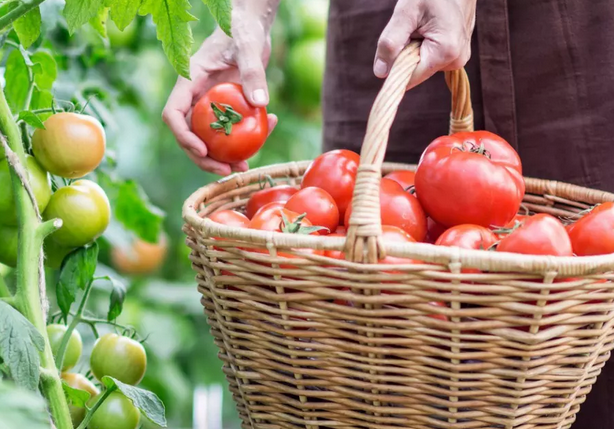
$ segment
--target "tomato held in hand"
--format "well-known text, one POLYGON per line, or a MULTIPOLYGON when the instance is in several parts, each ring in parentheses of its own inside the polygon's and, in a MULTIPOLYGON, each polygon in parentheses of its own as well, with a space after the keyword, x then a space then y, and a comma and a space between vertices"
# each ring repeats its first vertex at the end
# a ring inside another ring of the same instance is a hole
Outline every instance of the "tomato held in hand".
POLYGON ((287 201, 285 205, 286 209, 299 213, 304 213, 314 225, 327 228, 321 232, 324 234, 335 230, 339 224, 339 211, 335 202, 331 195, 323 189, 314 187, 307 187, 300 190, 287 201))
MULTIPOLYGON (((82 353, 82 340, 78 330, 73 330, 70 337, 66 348, 62 365, 62 371, 66 371, 74 367, 78 362, 82 353)), ((55 324, 47 325, 47 333, 53 354, 57 359, 57 353, 61 345, 62 339, 67 331, 67 327, 65 325, 55 324)))
POLYGON ((552 216, 547 214, 541 213, 530 217, 524 220, 521 226, 520 226, 500 241, 497 247, 497 251, 536 255, 569 256, 573 256, 572 246, 571 241, 564 226, 559 220, 552 216))
POLYGON ((91 370, 96 378, 100 380, 105 376, 110 376, 124 383, 132 385, 137 385, 142 379, 145 374, 147 366, 147 358, 145 350, 140 343, 130 338, 118 335, 113 333, 109 333, 100 337, 96 342, 93 347, 90 359, 91 370))
MULTIPOLYGON (((140 421, 140 412, 127 397, 120 392, 116 391, 111 393, 107 398, 95 412, 92 417, 88 425, 88 429, 138 429, 140 421)), ((89 400, 87 405, 91 408, 99 398, 99 395, 89 400)))
MULTIPOLYGON (((387 225, 399 227, 410 235, 417 241, 424 241, 427 231, 427 218, 417 198, 413 195, 407 192, 396 182, 390 179, 382 178, 380 185, 380 195, 381 217, 382 225, 387 225)), ((345 222, 348 225, 351 214, 351 206, 346 213, 345 222)))
MULTIPOLYGON (((60 376, 68 385, 74 389, 81 390, 89 393, 91 398, 97 396, 100 392, 98 388, 88 379, 84 376, 80 374, 70 373, 64 373, 60 376)), ((87 411, 85 407, 80 407, 75 405, 69 404, 69 409, 73 425, 76 429, 81 423, 85 417, 87 411)))
MULTIPOLYGON (((38 205, 40 212, 44 211, 52 195, 52 191, 49 176, 45 170, 39 164, 33 156, 26 155, 26 168, 28 175, 28 179, 38 205)), ((0 224, 15 226, 17 225, 17 215, 13 192, 10 170, 7 159, 0 161, 0 224)))
POLYGON ((299 189, 289 185, 279 185, 269 188, 264 188, 252 194, 246 205, 246 215, 250 220, 260 208, 269 203, 276 202, 286 203, 299 189))
POLYGON ((360 160, 359 155, 354 152, 347 150, 334 150, 325 153, 316 158, 311 164, 303 176, 301 188, 313 187, 317 187, 325 190, 332 196, 336 203, 339 211, 340 220, 345 219, 345 214, 351 202, 353 194, 357 171, 360 160))
POLYGON ((210 89, 195 105, 192 112, 192 130, 206 144, 208 151, 208 156, 217 161, 225 163, 236 163, 250 159, 263 145, 268 135, 268 121, 266 107, 252 107, 244 96, 242 86, 235 83, 221 83, 210 89))
POLYGON ((516 215, 525 192, 525 187, 519 155, 505 140, 492 133, 484 131, 458 133, 448 136, 439 137, 428 146, 422 156, 416 172, 415 183, 418 198, 428 215, 439 223, 448 227, 463 224, 474 224, 486 227, 505 225, 516 215))
POLYGON ((415 184, 415 171, 407 170, 398 170, 390 173, 384 176, 384 178, 390 179, 396 182, 406 191, 415 184))
POLYGON ((614 203, 610 202, 606 202, 597 206, 592 210, 574 223, 574 225, 568 229, 574 253, 578 256, 587 256, 609 254, 614 253, 614 203))
POLYGON ((104 129, 98 120, 90 116, 67 112, 63 112, 52 115, 44 123, 46 129, 35 129, 32 139, 32 150, 37 160, 46 170, 55 175, 72 179, 83 177, 95 169, 103 159, 106 145, 106 139, 104 129))

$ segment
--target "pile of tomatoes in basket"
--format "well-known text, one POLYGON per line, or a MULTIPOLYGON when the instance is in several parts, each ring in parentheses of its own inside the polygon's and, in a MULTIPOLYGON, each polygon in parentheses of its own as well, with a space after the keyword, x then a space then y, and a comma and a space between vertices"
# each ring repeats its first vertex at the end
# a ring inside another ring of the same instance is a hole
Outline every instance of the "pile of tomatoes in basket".
MULTIPOLYGON (((486 131, 458 133, 437 138, 424 151, 416 171, 404 170, 393 171, 381 178, 380 189, 381 220, 384 240, 402 242, 422 242, 468 249, 559 256, 584 256, 614 253, 614 203, 605 203, 597 206, 573 223, 566 223, 549 214, 518 214, 525 191, 521 162, 517 153, 503 138, 486 131)), ((352 213, 351 203, 360 159, 359 155, 349 150, 335 150, 323 154, 313 161, 303 176, 300 187, 285 184, 275 185, 271 179, 249 198, 244 213, 228 210, 214 212, 210 217, 213 221, 234 226, 287 233, 344 236, 352 213)), ((308 252, 340 259, 344 257, 341 251, 319 251, 303 249, 308 252)), ((390 256, 380 263, 403 263, 409 260, 390 256)))

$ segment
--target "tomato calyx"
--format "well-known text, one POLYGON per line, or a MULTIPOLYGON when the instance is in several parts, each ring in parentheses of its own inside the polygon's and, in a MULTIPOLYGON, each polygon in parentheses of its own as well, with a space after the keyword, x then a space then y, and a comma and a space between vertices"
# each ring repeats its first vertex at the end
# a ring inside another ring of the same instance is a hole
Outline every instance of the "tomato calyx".
POLYGON ((215 116, 218 120, 210 124, 211 128, 217 130, 221 130, 223 129, 226 135, 230 135, 232 130, 232 125, 240 122, 243 118, 243 116, 234 110, 231 105, 220 103, 220 104, 226 111, 222 111, 215 102, 211 102, 211 107, 215 116))
POLYGON ((259 189, 262 190, 266 188, 267 184, 268 184, 270 188, 274 188, 277 185, 273 178, 269 175, 267 174, 263 176, 260 176, 259 183, 259 189))
POLYGON ((281 226, 281 231, 284 233, 296 234, 307 235, 323 230, 327 230, 329 229, 321 226, 306 226, 302 224, 303 218, 304 220, 307 214, 305 212, 297 217, 294 222, 290 222, 287 216, 282 212, 281 215, 282 219, 281 226))
POLYGON ((474 153, 480 155, 482 155, 489 159, 492 159, 490 152, 485 148, 484 142, 477 145, 473 142, 469 141, 464 141, 461 146, 456 146, 451 149, 451 152, 456 150, 462 152, 474 153))

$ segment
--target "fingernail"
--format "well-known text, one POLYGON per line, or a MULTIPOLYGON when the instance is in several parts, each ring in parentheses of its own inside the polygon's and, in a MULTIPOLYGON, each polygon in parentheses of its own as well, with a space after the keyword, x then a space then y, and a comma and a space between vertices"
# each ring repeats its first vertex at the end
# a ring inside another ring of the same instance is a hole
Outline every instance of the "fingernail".
POLYGON ((383 61, 381 59, 377 59, 374 68, 374 72, 376 76, 381 77, 385 76, 387 72, 388 68, 387 64, 383 61))
POLYGON ((267 101, 266 92, 262 89, 258 89, 253 92, 253 99, 255 103, 261 104, 265 104, 267 101))

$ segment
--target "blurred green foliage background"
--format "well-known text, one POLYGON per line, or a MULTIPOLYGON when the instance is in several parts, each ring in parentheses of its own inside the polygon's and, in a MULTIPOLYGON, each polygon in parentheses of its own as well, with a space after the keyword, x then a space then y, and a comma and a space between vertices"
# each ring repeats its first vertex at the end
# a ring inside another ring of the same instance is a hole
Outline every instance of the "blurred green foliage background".
MULTIPOLYGON (((141 16, 121 33, 111 21, 107 23, 108 39, 102 37, 88 25, 70 37, 61 16, 62 1, 48 0, 41 5, 44 24, 49 39, 44 42, 55 52, 63 52, 55 58, 61 71, 53 88, 56 98, 84 102, 89 97, 88 113, 97 115, 105 125, 110 153, 120 176, 137 181, 144 188, 152 203, 166 213, 165 230, 169 239, 166 259, 156 273, 145 276, 126 276, 115 272, 109 256, 112 248, 126 242, 126 233, 116 224, 112 224, 103 239, 100 271, 111 271, 114 276, 123 278, 129 286, 128 296, 120 322, 135 326, 143 337, 147 337, 149 368, 142 386, 155 392, 165 402, 170 429, 192 428, 193 398, 195 388, 225 382, 214 344, 205 319, 188 257, 190 251, 184 243, 181 212, 183 201, 199 187, 219 178, 198 169, 178 147, 172 135, 161 119, 161 111, 177 77, 163 53, 151 22, 141 16), (81 94, 82 100, 74 100, 74 93, 81 94)), ((270 99, 269 111, 278 114, 279 124, 263 148, 250 162, 251 167, 312 158, 320 151, 321 129, 320 92, 324 67, 327 0, 294 0, 282 3, 272 34, 273 49, 268 71, 270 99)), ((193 23, 195 49, 213 31, 215 23, 203 3, 195 1, 191 12, 200 20, 193 23)), ((240 424, 229 393, 225 391, 223 414, 224 428, 238 428, 240 424)), ((108 293, 101 289, 93 295, 92 302, 104 314, 108 305, 108 293)), ((80 328, 85 344, 95 340, 87 328, 80 328)), ((87 371, 88 356, 83 356, 79 370, 87 371)), ((151 427, 151 423, 145 422, 143 427, 151 427)))

